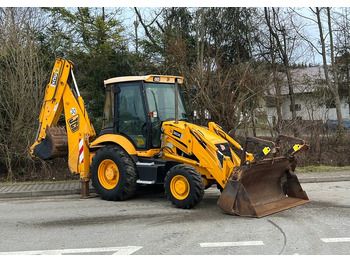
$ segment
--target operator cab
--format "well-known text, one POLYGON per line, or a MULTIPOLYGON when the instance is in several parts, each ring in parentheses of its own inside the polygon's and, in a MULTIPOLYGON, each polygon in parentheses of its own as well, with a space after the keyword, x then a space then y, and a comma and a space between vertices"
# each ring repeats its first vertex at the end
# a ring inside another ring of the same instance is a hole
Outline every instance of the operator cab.
POLYGON ((161 125, 163 121, 175 120, 175 81, 177 81, 179 90, 178 94, 178 112, 179 120, 183 120, 188 121, 185 105, 182 95, 181 85, 183 81, 183 77, 152 75, 147 76, 131 77, 118 77, 109 79, 104 82, 106 90, 106 98, 103 116, 102 133, 108 133, 121 134, 130 140, 134 145, 137 150, 147 150, 161 147, 161 125))

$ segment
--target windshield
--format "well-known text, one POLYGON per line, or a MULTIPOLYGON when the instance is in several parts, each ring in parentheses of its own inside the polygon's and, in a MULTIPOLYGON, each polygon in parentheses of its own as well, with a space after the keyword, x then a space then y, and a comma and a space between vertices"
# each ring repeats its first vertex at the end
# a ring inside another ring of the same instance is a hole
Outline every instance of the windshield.
MULTIPOLYGON (((156 111, 158 115, 159 121, 165 121, 175 119, 175 84, 159 83, 146 83, 146 92, 148 104, 150 112, 156 111)), ((179 84, 178 107, 178 114, 179 120, 187 120, 187 116, 185 108, 181 94, 182 94, 182 90, 179 84)))

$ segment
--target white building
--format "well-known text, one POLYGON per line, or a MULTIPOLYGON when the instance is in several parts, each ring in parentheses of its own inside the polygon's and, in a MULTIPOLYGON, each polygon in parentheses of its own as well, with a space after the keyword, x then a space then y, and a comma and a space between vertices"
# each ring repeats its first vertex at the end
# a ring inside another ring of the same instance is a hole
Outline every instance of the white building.
MULTIPOLYGON (((295 103, 296 113, 298 120, 320 120, 324 123, 328 120, 337 120, 336 110, 334 102, 332 102, 332 97, 325 84, 324 70, 322 66, 317 66, 315 67, 310 67, 291 70, 293 82, 293 88, 295 103)), ((281 100, 280 98, 281 108, 282 120, 291 120, 292 116, 291 103, 289 95, 289 90, 285 74, 280 73, 281 79, 280 83, 281 93, 281 100)), ((275 104, 276 94, 275 86, 271 85, 268 91, 267 108, 267 118, 270 124, 276 123, 277 113, 275 104)), ((341 111, 343 120, 348 121, 350 120, 349 104, 347 103, 346 99, 341 99, 341 111)))

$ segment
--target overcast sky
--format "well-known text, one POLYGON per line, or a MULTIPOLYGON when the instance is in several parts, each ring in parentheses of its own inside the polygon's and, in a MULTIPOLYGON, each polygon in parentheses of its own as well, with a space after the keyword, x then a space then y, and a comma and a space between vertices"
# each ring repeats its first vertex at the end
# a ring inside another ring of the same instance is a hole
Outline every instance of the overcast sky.
MULTIPOLYGON (((211 7, 215 6, 220 7, 232 6, 255 7, 275 6, 282 7, 305 7, 305 2, 310 6, 329 6, 330 4, 334 7, 350 6, 350 1, 332 0, 331 2, 327 1, 305 0, 276 1, 268 0, 246 0, 242 1, 232 0, 217 0, 213 1, 203 0, 187 0, 165 1, 161 2, 153 0, 132 0, 134 1, 126 0, 115 0, 111 1, 103 0, 98 1, 96 0, 77 0, 73 1, 69 0, 51 1, 51 2, 40 0, 31 1, 17 0, 7 1, 9 0, 0 0, 0 6, 10 6, 15 7, 28 6, 28 4, 35 7, 52 6, 70 7, 74 6, 107 7, 125 7, 123 10, 124 24, 129 32, 133 34, 134 33, 133 22, 136 16, 133 11, 133 6, 142 7, 142 9, 147 10, 154 9, 148 7, 159 7, 159 3, 163 5, 161 7, 181 6, 188 7, 211 7)), ((310 23, 310 27, 306 28, 307 34, 316 44, 319 38, 318 29, 315 24, 310 23)), ((302 56, 298 62, 302 62, 307 63, 308 61, 312 64, 320 64, 322 60, 320 55, 316 55, 312 58, 302 56)), ((139 25, 139 36, 142 37, 144 36, 143 28, 139 25)), ((308 15, 308 8, 304 8, 303 14, 308 15)))
POLYGON ((58 6, 63 7, 76 6, 93 6, 97 7, 100 6, 111 7, 115 6, 126 7, 131 7, 135 6, 142 7, 154 7, 165 6, 172 7, 170 6, 196 7, 200 6, 207 7, 217 6, 218 7, 232 6, 255 7, 273 6, 284 7, 305 7, 305 5, 310 6, 330 6, 334 7, 350 6, 350 1, 338 0, 327 1, 323 0, 288 0, 290 1, 282 0, 278 1, 274 0, 222 0, 190 0, 162 1, 162 2, 154 0, 81 0, 63 0, 57 1, 37 0, 33 1, 17 0, 0 0, 0 6, 7 6, 15 7, 20 6, 35 6, 39 7, 50 6, 58 6))

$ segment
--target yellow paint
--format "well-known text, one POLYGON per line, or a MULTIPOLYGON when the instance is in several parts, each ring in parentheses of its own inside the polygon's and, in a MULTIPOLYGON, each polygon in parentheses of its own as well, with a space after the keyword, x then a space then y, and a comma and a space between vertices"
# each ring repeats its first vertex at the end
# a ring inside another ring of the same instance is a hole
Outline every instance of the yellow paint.
POLYGON ((118 184, 119 180, 119 170, 117 166, 113 161, 109 159, 104 159, 100 164, 98 168, 98 179, 102 186, 107 189, 112 189, 118 184))
POLYGON ((184 176, 180 175, 175 175, 177 176, 173 177, 170 183, 170 189, 171 193, 175 198, 179 200, 183 200, 186 199, 189 194, 190 190, 190 186, 188 181, 184 176))
POLYGON ((137 151, 137 156, 144 157, 154 157, 154 155, 159 153, 162 150, 159 148, 155 149, 151 149, 147 151, 137 151))
POLYGON ((136 155, 137 153, 135 148, 131 142, 128 139, 121 135, 113 134, 104 134, 99 137, 90 144, 90 148, 102 145, 105 143, 109 143, 111 142, 119 145, 127 151, 129 155, 136 155))

